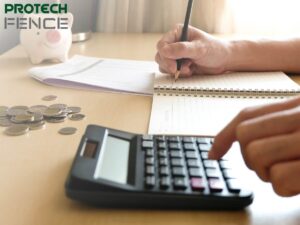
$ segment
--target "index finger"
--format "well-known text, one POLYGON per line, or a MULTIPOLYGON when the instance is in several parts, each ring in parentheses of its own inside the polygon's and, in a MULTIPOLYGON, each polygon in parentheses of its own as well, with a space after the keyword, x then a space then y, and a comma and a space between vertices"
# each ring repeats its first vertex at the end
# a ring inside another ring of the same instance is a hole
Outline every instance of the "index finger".
POLYGON ((212 148, 209 153, 209 158, 214 159, 218 159, 225 155, 230 148, 233 143, 236 139, 236 129, 239 124, 244 121, 252 118, 262 116, 271 113, 289 109, 298 106, 300 103, 300 97, 290 100, 272 104, 261 106, 257 106, 249 108, 243 110, 224 128, 215 138, 212 148))

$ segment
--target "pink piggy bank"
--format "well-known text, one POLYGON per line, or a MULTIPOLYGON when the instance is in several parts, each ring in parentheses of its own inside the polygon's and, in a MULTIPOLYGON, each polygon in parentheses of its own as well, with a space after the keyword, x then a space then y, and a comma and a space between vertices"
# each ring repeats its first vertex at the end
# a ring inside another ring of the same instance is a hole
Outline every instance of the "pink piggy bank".
POLYGON ((70 49, 72 42, 72 34, 71 30, 73 22, 73 16, 70 12, 66 14, 32 14, 23 16, 24 24, 27 24, 26 29, 22 29, 20 33, 20 42, 24 47, 30 59, 33 64, 38 64, 45 60, 50 60, 55 59, 64 62, 68 59, 68 53, 70 49))

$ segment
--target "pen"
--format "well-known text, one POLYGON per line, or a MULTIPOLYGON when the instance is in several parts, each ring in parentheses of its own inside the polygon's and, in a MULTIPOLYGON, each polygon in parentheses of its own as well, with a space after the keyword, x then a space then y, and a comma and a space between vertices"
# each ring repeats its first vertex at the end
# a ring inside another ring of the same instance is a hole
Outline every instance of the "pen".
MULTIPOLYGON (((189 0, 186 13, 184 24, 182 31, 181 37, 180 41, 183 42, 188 40, 188 29, 191 13, 193 4, 193 0, 189 0)), ((177 70, 175 74, 175 83, 178 79, 180 74, 181 67, 183 60, 184 59, 178 59, 177 62, 177 70)))

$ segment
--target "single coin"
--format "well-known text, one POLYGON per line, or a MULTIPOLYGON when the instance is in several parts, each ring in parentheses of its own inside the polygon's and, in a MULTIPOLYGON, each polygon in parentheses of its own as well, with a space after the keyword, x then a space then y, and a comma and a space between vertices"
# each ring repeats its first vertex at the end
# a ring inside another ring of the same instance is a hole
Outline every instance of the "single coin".
POLYGON ((73 121, 79 121, 84 119, 85 117, 85 115, 83 114, 71 114, 70 116, 69 114, 69 119, 73 121))
POLYGON ((62 110, 58 108, 47 108, 43 113, 44 116, 48 117, 57 116, 61 114, 62 112, 62 110))
POLYGON ((53 95, 49 95, 45 96, 41 99, 44 101, 53 101, 57 99, 57 96, 53 95))
POLYGON ((65 120, 65 118, 46 118, 46 121, 49 123, 63 123, 65 120))
POLYGON ((33 105, 35 106, 31 106, 28 110, 30 113, 34 113, 39 112, 43 113, 48 107, 44 105, 33 105))
POLYGON ((13 125, 5 129, 4 133, 10 136, 18 136, 23 135, 27 133, 28 133, 29 129, 29 126, 21 124, 17 124, 13 125))
POLYGON ((14 106, 10 108, 7 111, 7 115, 12 116, 20 115, 22 114, 26 114, 26 113, 28 109, 28 107, 26 106, 14 106))
POLYGON ((71 112, 68 112, 72 114, 79 113, 81 112, 81 108, 79 107, 73 106, 68 107, 66 108, 71 112))
POLYGON ((70 127, 66 127, 61 129, 58 131, 58 132, 63 135, 71 135, 76 133, 77 129, 78 128, 70 127))
POLYGON ((21 123, 32 122, 34 120, 34 116, 30 114, 19 114, 21 115, 17 115, 11 118, 11 121, 15 123, 21 123))
POLYGON ((65 104, 53 104, 48 107, 50 108, 57 108, 63 110, 67 108, 67 105, 65 104))
POLYGON ((0 126, 3 127, 8 127, 12 125, 12 122, 7 118, 0 118, 0 126))
POLYGON ((32 130, 37 130, 45 128, 46 124, 45 126, 45 121, 39 121, 41 122, 31 123, 29 125, 29 129, 32 130))

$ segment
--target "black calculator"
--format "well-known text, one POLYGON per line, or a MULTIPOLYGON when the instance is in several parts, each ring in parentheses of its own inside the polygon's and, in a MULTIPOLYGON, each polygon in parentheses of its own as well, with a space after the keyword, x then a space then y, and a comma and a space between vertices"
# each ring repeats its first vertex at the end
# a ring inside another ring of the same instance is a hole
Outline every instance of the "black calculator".
POLYGON ((140 208, 163 209, 186 209, 227 210, 242 209, 253 202, 253 193, 242 185, 231 167, 229 161, 223 159, 216 161, 208 159, 208 153, 213 142, 213 138, 197 137, 138 135, 89 124, 82 138, 65 185, 66 194, 69 198, 102 207, 111 208, 140 208))

